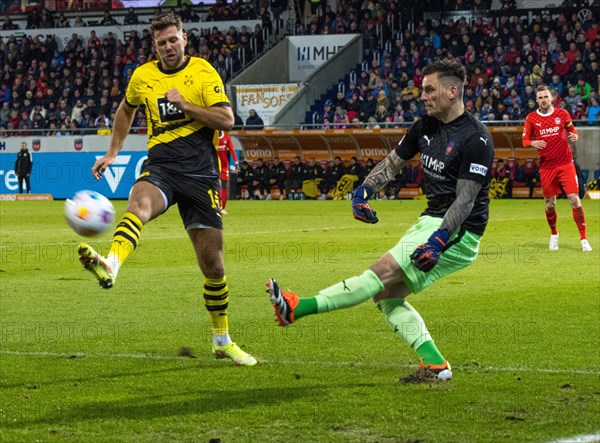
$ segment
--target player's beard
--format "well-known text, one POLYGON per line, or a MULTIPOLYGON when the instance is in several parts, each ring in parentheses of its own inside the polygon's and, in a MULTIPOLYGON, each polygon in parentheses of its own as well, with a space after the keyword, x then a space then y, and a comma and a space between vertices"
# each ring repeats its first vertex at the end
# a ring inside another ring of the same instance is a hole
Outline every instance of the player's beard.
POLYGON ((184 54, 177 51, 176 50, 172 57, 168 57, 166 54, 164 57, 165 58, 161 57, 161 62, 164 68, 168 70, 173 70, 177 68, 183 63, 184 59, 184 54))

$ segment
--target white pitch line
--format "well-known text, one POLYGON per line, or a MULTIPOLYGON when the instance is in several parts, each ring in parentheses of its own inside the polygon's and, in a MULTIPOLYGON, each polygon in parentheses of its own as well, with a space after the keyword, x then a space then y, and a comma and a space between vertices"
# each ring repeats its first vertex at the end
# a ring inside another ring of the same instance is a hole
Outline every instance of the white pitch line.
POLYGON ((595 433, 597 434, 580 435, 553 441, 549 443, 596 443, 600 442, 600 433, 595 433))
MULTIPOLYGON (((165 356, 149 354, 121 353, 109 354, 111 353, 88 353, 82 352, 62 353, 42 351, 26 351, 0 350, 0 355, 31 356, 68 358, 72 356, 92 358, 133 359, 164 360, 176 360, 189 359, 189 357, 171 356, 165 356)), ((393 362, 361 361, 321 361, 299 360, 275 360, 259 359, 260 362, 273 364, 290 365, 328 366, 337 367, 385 367, 412 368, 416 365, 399 364, 393 362)), ((468 367, 454 366, 456 369, 460 369, 465 371, 484 372, 519 372, 542 373, 572 374, 585 375, 600 375, 600 371, 592 370, 580 370, 514 367, 468 367)))

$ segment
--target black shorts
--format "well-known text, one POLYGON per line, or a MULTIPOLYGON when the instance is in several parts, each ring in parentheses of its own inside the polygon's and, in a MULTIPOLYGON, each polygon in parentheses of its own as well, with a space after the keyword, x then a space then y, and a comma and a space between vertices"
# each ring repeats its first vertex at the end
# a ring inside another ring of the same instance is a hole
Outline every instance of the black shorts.
POLYGON ((223 228, 222 220, 220 212, 219 190, 219 177, 199 177, 178 174, 160 167, 151 165, 144 167, 140 176, 136 182, 145 181, 151 183, 160 189, 166 197, 168 208, 177 202, 180 215, 186 229, 211 227, 219 229, 223 228))

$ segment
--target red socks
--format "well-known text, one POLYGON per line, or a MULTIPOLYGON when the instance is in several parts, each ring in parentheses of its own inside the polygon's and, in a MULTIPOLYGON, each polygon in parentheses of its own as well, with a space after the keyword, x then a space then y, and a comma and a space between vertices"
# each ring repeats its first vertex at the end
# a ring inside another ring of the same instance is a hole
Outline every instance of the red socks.
POLYGON ((557 216, 556 210, 550 211, 546 210, 545 212, 549 227, 550 227, 552 236, 553 235, 557 235, 558 233, 557 228, 556 230, 557 216))
POLYGON ((582 205, 580 207, 572 209, 574 219, 577 225, 578 229, 580 233, 580 239, 582 240, 587 238, 586 233, 586 226, 585 215, 584 210, 582 205))
MULTIPOLYGON (((586 223, 584 210, 582 205, 580 207, 572 209, 573 217, 576 224, 580 233, 580 239, 582 240, 587 238, 586 231, 586 223)), ((554 235, 558 234, 556 227, 557 219, 557 215, 556 210, 552 211, 547 211, 545 211, 548 224, 551 230, 551 234, 554 235)))
POLYGON ((225 187, 220 189, 220 194, 221 208, 224 209, 225 209, 228 197, 228 189, 225 187))

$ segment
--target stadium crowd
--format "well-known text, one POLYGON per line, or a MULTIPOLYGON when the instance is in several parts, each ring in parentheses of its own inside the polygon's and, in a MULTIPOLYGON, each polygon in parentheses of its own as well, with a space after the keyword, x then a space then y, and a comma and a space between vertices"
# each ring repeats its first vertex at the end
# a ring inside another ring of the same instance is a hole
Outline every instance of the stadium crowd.
POLYGON ((318 123, 326 127, 346 127, 352 123, 369 127, 392 126, 412 121, 424 115, 425 111, 419 99, 423 67, 436 60, 452 59, 461 61, 467 67, 468 79, 464 96, 465 106, 482 121, 521 120, 536 108, 535 89, 542 84, 549 85, 555 93, 554 106, 568 110, 574 120, 582 120, 592 124, 598 124, 600 107, 599 92, 600 25, 590 9, 585 16, 561 13, 556 18, 549 15, 536 14, 528 22, 515 15, 503 15, 493 18, 479 16, 470 22, 465 18, 441 20, 418 20, 414 28, 405 27, 403 32, 393 36, 391 29, 400 29, 399 17, 393 3, 375 3, 372 9, 356 11, 350 6, 335 13, 327 6, 324 16, 313 15, 309 26, 300 28, 306 34, 331 34, 347 32, 361 33, 365 53, 370 66, 357 72, 337 91, 337 95, 328 97, 315 120, 306 123, 318 123))
MULTIPOLYGON (((90 33, 84 38, 74 32, 64 48, 60 48, 54 35, 47 32, 45 39, 41 34, 35 37, 10 35, 7 39, 0 37, 0 134, 4 137, 15 135, 29 135, 32 130, 39 134, 56 136, 87 133, 109 134, 117 107, 123 97, 126 85, 136 67, 156 58, 148 29, 140 34, 132 29, 120 37, 109 32, 104 35, 101 27, 118 24, 136 24, 140 22, 135 10, 130 9, 121 23, 111 16, 110 11, 105 11, 97 27, 88 27, 90 33)), ((244 25, 237 29, 232 26, 224 33, 215 26, 188 33, 187 55, 202 57, 210 61, 225 81, 242 67, 242 60, 246 65, 265 50, 263 26, 258 23, 253 30, 244 25)), ((78 16, 70 23, 61 12, 56 19, 50 10, 35 11, 28 14, 27 29, 50 29, 58 27, 86 26, 85 20, 78 16)), ((256 10, 249 5, 238 8, 232 6, 214 5, 205 21, 253 19, 268 14, 264 8, 256 10)), ((199 18, 194 10, 185 5, 177 12, 187 23, 197 22, 199 18)), ((145 120, 143 110, 139 110, 134 121, 135 130, 144 134, 145 120)), ((8 18, 3 25, 3 29, 14 29, 16 25, 8 18)), ((260 21, 270 26, 270 18, 260 21)), ((155 14, 162 13, 162 8, 156 8, 155 14)))
MULTIPOLYGON (((559 14, 557 18, 539 14, 526 21, 510 13, 511 2, 503 3, 508 14, 493 18, 478 17, 471 22, 465 19, 417 20, 414 27, 404 26, 402 33, 391 31, 401 29, 402 19, 396 2, 366 0, 361 3, 343 0, 334 12, 330 6, 318 6, 306 24, 300 22, 296 29, 297 34, 316 34, 361 33, 369 68, 361 71, 336 96, 327 98, 317 120, 324 127, 344 127, 353 123, 375 128, 384 125, 397 125, 413 121, 425 114, 419 99, 423 67, 436 59, 458 59, 467 66, 468 80, 464 97, 466 107, 483 121, 520 120, 535 108, 535 86, 547 83, 555 93, 555 106, 567 109, 574 119, 597 123, 600 114, 599 85, 600 25, 589 12, 587 16, 559 14)), ((10 136, 16 128, 25 136, 29 130, 43 130, 45 135, 66 135, 97 130, 109 134, 114 114, 133 70, 139 65, 156 58, 148 31, 131 31, 120 37, 109 32, 100 39, 95 28, 83 39, 76 32, 61 51, 53 35, 0 39, 0 130, 3 136, 10 136)), ((209 60, 225 80, 241 68, 240 58, 248 61, 265 49, 263 29, 271 29, 285 4, 278 0, 273 0, 270 8, 236 4, 218 4, 210 9, 204 21, 258 18, 262 22, 253 29, 231 27, 224 33, 214 26, 189 35, 188 54, 209 60)), ((68 21, 63 12, 56 16, 49 10, 31 11, 27 19, 27 29, 43 29, 87 25, 81 16, 68 21)), ((107 9, 102 15, 98 26, 140 23, 135 10, 131 7, 119 23, 107 9)), ((200 20, 195 10, 184 4, 177 12, 189 23, 200 20)), ((451 8, 482 10, 489 6, 479 0, 473 0, 474 4, 460 4, 451 8)), ((144 119, 141 111, 134 125, 143 133, 144 119)), ((15 28, 9 17, 2 28, 15 28)))

